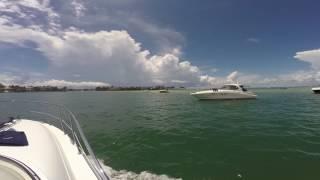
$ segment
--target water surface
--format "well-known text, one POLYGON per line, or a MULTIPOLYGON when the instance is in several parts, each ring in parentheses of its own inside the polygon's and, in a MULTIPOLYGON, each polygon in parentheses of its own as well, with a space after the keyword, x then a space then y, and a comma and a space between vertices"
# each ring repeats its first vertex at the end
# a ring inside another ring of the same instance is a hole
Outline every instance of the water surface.
POLYGON ((258 100, 204 101, 199 101, 189 95, 190 91, 186 90, 169 91, 168 95, 155 91, 115 92, 54 92, 24 93, 0 93, 0 98, 12 98, 16 99, 49 101, 66 105, 75 113, 79 120, 91 145, 99 158, 104 160, 107 165, 118 170, 124 169, 138 173, 145 170, 158 174, 165 174, 171 177, 179 177, 185 179, 214 179, 221 180, 238 179, 267 180, 274 179, 285 180, 299 179, 320 180, 320 95, 311 94, 310 88, 292 88, 288 89, 258 89, 254 90, 258 95, 258 100))

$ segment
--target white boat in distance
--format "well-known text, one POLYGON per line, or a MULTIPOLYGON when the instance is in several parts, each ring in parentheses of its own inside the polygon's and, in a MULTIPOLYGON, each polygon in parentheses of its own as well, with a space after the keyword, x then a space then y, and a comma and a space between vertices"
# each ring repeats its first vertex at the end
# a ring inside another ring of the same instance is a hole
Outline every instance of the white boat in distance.
POLYGON ((169 93, 169 90, 167 89, 163 89, 158 92, 162 93, 169 93))
POLYGON ((4 117, 13 116, 0 123, 0 179, 3 180, 92 180, 110 180, 104 171, 102 166, 95 156, 81 129, 79 124, 73 113, 63 106, 54 105, 49 103, 13 101, 8 101, 0 100, 0 117, 4 117))
POLYGON ((320 94, 320 87, 316 87, 312 88, 312 91, 316 94, 320 94))
POLYGON ((234 99, 254 99, 258 96, 244 88, 243 85, 239 84, 225 84, 224 86, 218 89, 215 89, 200 91, 192 93, 190 94, 193 96, 201 100, 215 100, 234 99))

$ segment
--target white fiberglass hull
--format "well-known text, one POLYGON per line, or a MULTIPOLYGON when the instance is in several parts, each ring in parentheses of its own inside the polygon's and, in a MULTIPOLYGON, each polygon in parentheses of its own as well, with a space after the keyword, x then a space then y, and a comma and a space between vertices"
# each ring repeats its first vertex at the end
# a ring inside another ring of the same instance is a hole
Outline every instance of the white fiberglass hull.
POLYGON ((316 94, 320 94, 320 87, 314 87, 316 88, 312 88, 312 91, 316 94))
MULTIPOLYGON (((79 180, 83 179, 90 180, 98 180, 82 154, 78 150, 77 146, 74 145, 68 135, 64 134, 60 129, 48 124, 30 120, 23 119, 16 122, 11 128, 17 131, 22 131, 26 134, 29 144, 26 146, 0 146, 0 155, 17 160, 21 162, 31 169, 40 179, 47 180, 79 180)), ((2 170, 0 165, 0 179, 2 179, 2 170)))
POLYGON ((220 100, 237 99, 256 99, 257 96, 255 94, 248 92, 224 92, 214 91, 210 90, 212 91, 202 91, 190 94, 193 96, 201 100, 220 100))

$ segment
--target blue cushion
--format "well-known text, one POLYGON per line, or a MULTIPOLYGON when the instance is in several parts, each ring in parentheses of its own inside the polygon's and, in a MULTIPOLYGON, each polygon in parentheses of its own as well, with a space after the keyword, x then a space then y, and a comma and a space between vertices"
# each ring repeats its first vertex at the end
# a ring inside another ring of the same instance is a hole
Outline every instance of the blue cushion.
POLYGON ((15 119, 12 117, 9 118, 5 120, 4 121, 1 117, 0 122, 0 128, 4 127, 6 124, 11 122, 15 119))
POLYGON ((16 131, 2 131, 4 132, 0 132, 0 146, 27 146, 28 144, 27 138, 24 132, 16 131))

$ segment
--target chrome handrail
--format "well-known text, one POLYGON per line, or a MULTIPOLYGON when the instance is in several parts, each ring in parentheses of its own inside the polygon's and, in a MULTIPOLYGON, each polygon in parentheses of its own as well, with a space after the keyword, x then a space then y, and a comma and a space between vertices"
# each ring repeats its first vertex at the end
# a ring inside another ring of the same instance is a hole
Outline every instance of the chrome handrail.
POLYGON ((20 161, 19 161, 16 159, 9 157, 1 155, 0 156, 0 160, 10 163, 11 163, 17 166, 22 169, 25 173, 27 173, 29 177, 33 180, 41 180, 39 176, 29 167, 25 164, 20 161))
POLYGON ((76 117, 71 110, 69 110, 66 106, 62 105, 58 105, 53 103, 40 101, 32 101, 16 100, 12 99, 10 100, 4 99, 6 100, 0 99, 0 103, 36 103, 41 105, 45 105, 57 108, 59 115, 55 115, 48 112, 44 112, 33 110, 27 112, 45 116, 51 118, 59 123, 60 123, 60 128, 51 121, 45 122, 53 125, 62 130, 65 134, 69 135, 69 136, 73 143, 77 146, 79 153, 83 155, 83 156, 94 173, 99 180, 110 180, 110 179, 103 169, 100 163, 97 159, 83 132, 81 127, 76 117), (65 118, 69 118, 68 122, 65 118), (62 115, 65 116, 66 117, 62 117, 62 115))

